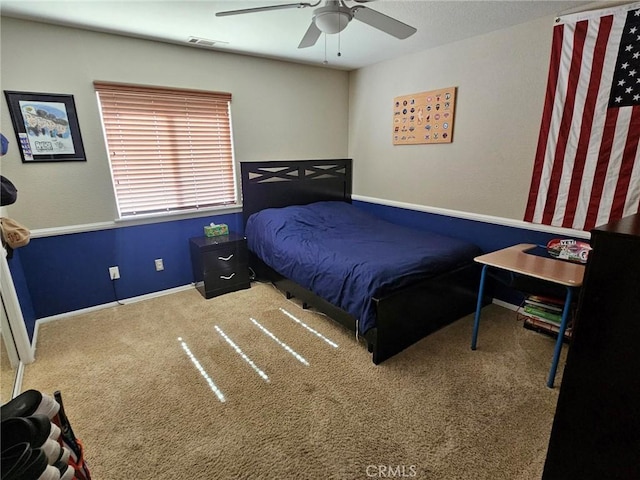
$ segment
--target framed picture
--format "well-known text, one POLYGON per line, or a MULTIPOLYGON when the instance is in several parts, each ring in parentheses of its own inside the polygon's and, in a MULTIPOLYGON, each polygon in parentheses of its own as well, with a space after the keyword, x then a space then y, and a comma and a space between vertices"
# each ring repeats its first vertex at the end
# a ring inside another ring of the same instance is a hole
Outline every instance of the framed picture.
POLYGON ((86 161, 73 95, 61 94, 51 94, 9 91, 4 90, 12 122, 16 135, 23 163, 40 162, 75 161, 86 161))

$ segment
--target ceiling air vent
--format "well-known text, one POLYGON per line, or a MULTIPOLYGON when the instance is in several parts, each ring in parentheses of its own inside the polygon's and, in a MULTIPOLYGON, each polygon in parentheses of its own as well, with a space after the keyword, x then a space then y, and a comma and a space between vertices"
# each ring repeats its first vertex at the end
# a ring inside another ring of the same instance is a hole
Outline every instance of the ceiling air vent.
POLYGON ((214 40, 210 40, 196 37, 189 37, 187 42, 190 44, 205 47, 211 47, 217 44, 225 44, 229 42, 223 42, 214 40))

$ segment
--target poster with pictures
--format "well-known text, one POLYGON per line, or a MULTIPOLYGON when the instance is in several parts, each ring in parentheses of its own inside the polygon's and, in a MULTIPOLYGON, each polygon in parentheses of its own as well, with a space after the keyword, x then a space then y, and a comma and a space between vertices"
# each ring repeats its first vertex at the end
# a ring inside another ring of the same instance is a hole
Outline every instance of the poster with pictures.
POLYGON ((4 90, 13 126, 18 140, 23 163, 31 162, 86 161, 73 95, 65 94, 8 91, 4 90))
POLYGON ((441 89, 402 96, 394 98, 393 111, 393 132, 392 136, 394 145, 404 145, 450 143, 453 139, 453 131, 456 93, 456 87, 450 87, 441 89))
POLYGON ((75 154, 72 134, 66 105, 61 102, 21 101, 19 104, 26 131, 26 135, 20 137, 22 146, 25 151, 29 151, 31 155, 54 154, 75 154), (22 142, 23 137, 27 142, 22 142))

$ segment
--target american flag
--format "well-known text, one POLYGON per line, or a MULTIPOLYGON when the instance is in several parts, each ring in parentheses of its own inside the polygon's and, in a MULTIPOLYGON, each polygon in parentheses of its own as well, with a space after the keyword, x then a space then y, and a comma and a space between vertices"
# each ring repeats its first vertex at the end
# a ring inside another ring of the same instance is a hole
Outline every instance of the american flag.
POLYGON ((561 17, 554 28, 546 97, 526 212, 525 221, 588 231, 596 226, 638 212, 640 204, 640 35, 640 2, 561 17))

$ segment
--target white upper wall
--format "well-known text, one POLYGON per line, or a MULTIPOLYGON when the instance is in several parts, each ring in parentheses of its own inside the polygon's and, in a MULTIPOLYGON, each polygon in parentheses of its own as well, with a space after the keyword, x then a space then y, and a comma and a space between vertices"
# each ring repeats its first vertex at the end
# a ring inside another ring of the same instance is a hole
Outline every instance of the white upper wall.
POLYGON ((489 215, 519 220, 523 218, 530 182, 544 100, 554 18, 546 18, 367 67, 350 73, 349 156, 354 159, 354 194, 420 205, 489 215), (393 97, 439 89, 456 85, 457 91, 453 144, 406 145, 396 146, 392 145, 393 97))
POLYGON ((18 202, 6 208, 6 214, 32 229, 69 226, 111 221, 118 217, 93 81, 98 80, 228 92, 232 93, 232 119, 236 161, 299 159, 346 158, 348 149, 348 73, 341 71, 130 38, 1 17, 1 86, 3 90, 74 95, 87 162, 22 163, 4 95, 2 97, 0 123, 1 131, 11 142, 8 154, 0 161, 1 172, 18 187, 18 202))
POLYGON ((1 33, 1 89, 49 93, 69 93, 74 95, 88 162, 21 164, 4 96, 1 113, 2 131, 12 143, 9 152, 0 163, 3 173, 19 188, 19 199, 6 213, 33 229, 112 221, 117 214, 95 94, 91 82, 102 80, 231 92, 236 161, 352 157, 354 161, 354 194, 363 196, 520 220, 524 213, 542 113, 554 18, 546 18, 385 62, 348 73, 340 71, 224 53, 42 24, 3 17, 1 33), (393 97, 451 86, 458 87, 453 142, 449 144, 392 146, 393 97))

